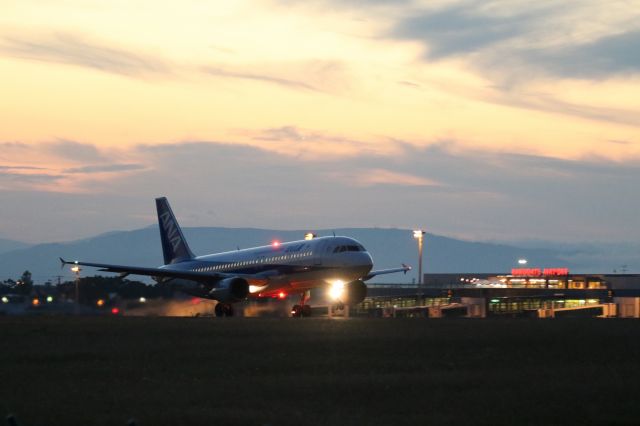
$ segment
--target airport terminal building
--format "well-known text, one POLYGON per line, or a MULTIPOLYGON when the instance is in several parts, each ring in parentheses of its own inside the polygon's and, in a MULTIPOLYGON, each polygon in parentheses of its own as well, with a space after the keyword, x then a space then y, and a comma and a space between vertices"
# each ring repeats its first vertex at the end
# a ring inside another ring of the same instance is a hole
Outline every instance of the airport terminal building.
POLYGON ((366 300, 352 309, 352 315, 373 316, 427 316, 431 317, 450 316, 482 317, 499 316, 607 316, 640 317, 640 274, 572 274, 567 268, 524 268, 513 270, 509 273, 429 273, 423 275, 423 285, 371 284, 366 300))

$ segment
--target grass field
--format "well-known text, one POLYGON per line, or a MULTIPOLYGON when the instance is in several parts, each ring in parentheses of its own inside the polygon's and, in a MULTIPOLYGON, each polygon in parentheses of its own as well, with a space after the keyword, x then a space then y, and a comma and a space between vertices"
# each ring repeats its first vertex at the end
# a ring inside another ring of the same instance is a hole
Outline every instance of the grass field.
POLYGON ((540 320, 299 319, 249 319, 106 317, 0 317, 0 411, 15 414, 21 425, 124 425, 132 417, 141 425, 226 424, 269 425, 307 424, 364 425, 418 424, 640 424, 640 322, 633 320, 574 319, 540 320))

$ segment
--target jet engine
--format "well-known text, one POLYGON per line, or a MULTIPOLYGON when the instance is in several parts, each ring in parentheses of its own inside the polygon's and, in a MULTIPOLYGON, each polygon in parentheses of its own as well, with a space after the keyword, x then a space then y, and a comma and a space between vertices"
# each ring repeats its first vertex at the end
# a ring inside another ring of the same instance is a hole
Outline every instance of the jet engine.
POLYGON ((364 282, 360 280, 356 280, 345 285, 342 300, 343 303, 350 305, 356 304, 362 302, 366 296, 367 292, 367 288, 364 282))
POLYGON ((238 302, 246 298, 249 293, 249 284, 245 279, 238 277, 230 277, 218 282, 216 286, 210 290, 209 297, 223 303, 231 303, 238 302))

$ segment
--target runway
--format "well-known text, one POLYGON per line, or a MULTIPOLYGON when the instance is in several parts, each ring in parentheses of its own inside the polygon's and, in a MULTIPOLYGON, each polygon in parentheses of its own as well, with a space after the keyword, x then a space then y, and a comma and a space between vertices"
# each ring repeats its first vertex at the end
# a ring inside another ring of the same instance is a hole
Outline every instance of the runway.
POLYGON ((513 320, 327 319, 91 317, 0 317, 1 406, 5 414, 14 413, 22 425, 69 424, 123 425, 132 417, 141 425, 210 424, 380 424, 512 424, 525 421, 530 424, 633 423, 640 417, 636 395, 640 394, 640 369, 636 366, 640 350, 640 330, 634 320, 513 320))

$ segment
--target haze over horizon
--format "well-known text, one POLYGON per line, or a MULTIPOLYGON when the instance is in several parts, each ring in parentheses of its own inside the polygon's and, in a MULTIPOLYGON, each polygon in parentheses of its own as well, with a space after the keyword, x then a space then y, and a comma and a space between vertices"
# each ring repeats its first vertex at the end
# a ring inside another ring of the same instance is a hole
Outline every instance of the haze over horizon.
POLYGON ((358 227, 423 228, 435 234, 480 241, 518 241, 523 240, 632 242, 640 240, 640 55, 640 1, 509 1, 261 0, 215 4, 200 1, 126 2, 30 0, 3 4, 0 32, 0 237, 33 243, 75 240, 114 230, 131 230, 155 224, 154 198, 167 195, 182 226, 251 227, 290 230, 358 227))

